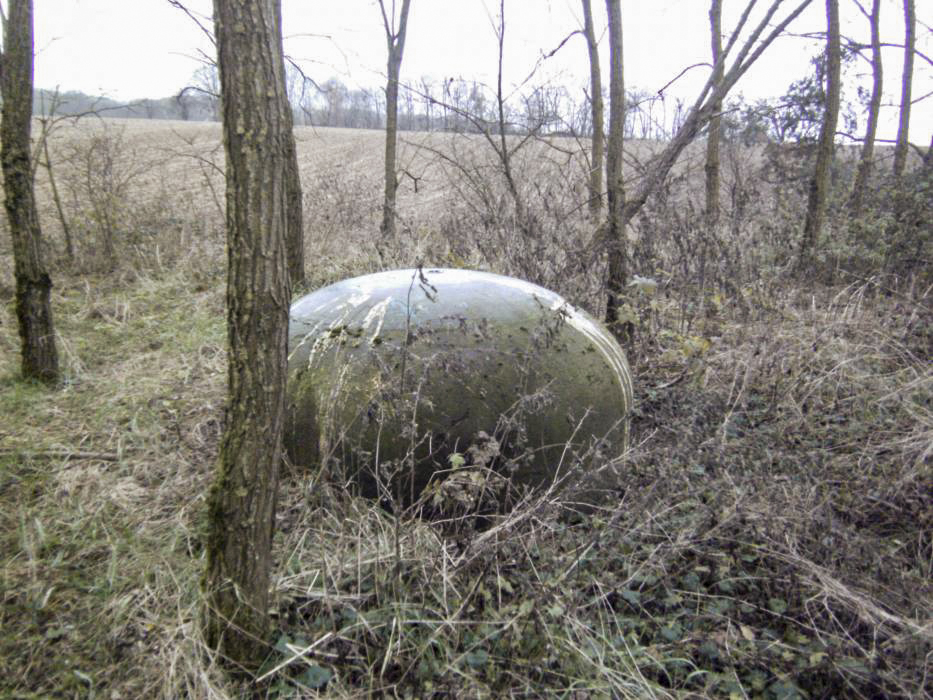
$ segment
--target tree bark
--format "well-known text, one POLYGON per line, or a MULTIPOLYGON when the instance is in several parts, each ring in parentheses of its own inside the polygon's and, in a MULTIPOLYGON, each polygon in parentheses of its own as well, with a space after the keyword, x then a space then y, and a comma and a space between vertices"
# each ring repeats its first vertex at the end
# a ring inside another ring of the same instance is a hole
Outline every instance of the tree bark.
POLYGON ((16 311, 21 342, 21 365, 23 377, 54 385, 59 380, 60 374, 50 302, 51 280, 43 261, 41 246, 41 232, 34 194, 31 154, 31 129, 33 86, 33 0, 10 0, 9 14, 4 24, 4 42, 0 86, 3 102, 0 129, 0 158, 2 165, 6 209, 12 238, 16 287, 16 311))
POLYGON ((287 135, 285 139, 286 157, 286 190, 287 202, 286 225, 286 246, 290 287, 293 291, 306 283, 303 219, 303 199, 294 133, 293 117, 290 106, 286 111, 287 135))
MULTIPOLYGON (((283 59, 282 64, 281 89, 286 96, 286 132, 284 138, 287 165, 286 176, 286 193, 287 201, 286 224, 286 242, 289 278, 292 291, 305 284, 305 262, 303 216, 303 201, 294 130, 294 119, 291 103, 287 97, 287 78, 283 59)), ((277 38, 279 42, 280 52, 283 56, 281 11, 279 5, 278 28, 277 38)))
POLYGON ((588 205, 590 214, 594 217, 599 216, 602 205, 602 194, 604 135, 604 110, 602 94, 600 63, 591 8, 591 0, 582 0, 584 23, 584 36, 587 44, 590 70, 590 96, 592 129, 590 170, 588 183, 589 195, 588 205))
POLYGON ((288 320, 290 292, 286 247, 288 199, 288 103, 284 88, 278 0, 214 0, 215 30, 223 100, 223 128, 226 157, 226 219, 228 243, 227 319, 228 335, 228 403, 216 474, 208 499, 207 565, 204 580, 207 603, 205 634, 208 644, 239 666, 253 670, 268 652, 271 550, 284 420, 288 320))
POLYGON ((901 98, 898 129, 894 157, 893 172, 895 179, 900 179, 905 171, 908 148, 908 137, 911 103, 911 92, 915 46, 915 35, 916 21, 914 0, 904 0, 905 32, 905 48, 902 78, 901 98))
MULTIPOLYGON (((706 181, 706 208, 707 226, 711 229, 718 223, 720 212, 720 153, 722 100, 711 103, 712 115, 709 123, 705 169, 706 181)), ((722 0, 712 0, 709 13, 711 32, 711 43, 713 66, 713 89, 719 88, 724 76, 724 66, 721 60, 722 50, 722 37, 721 20, 722 0)))
POLYGON ((883 88, 883 68, 881 54, 880 27, 880 0, 873 0, 872 10, 870 14, 873 82, 869 105, 868 118, 865 135, 861 150, 855 179, 850 197, 850 207, 852 216, 856 217, 860 215, 862 209, 864 194, 873 166, 873 152, 876 135, 883 88))
POLYGON ((820 134, 816 162, 809 188, 807 212, 801 244, 799 261, 802 266, 808 263, 813 254, 824 219, 827 206, 830 182, 830 168, 834 153, 834 138, 839 114, 841 87, 840 82, 840 33, 838 0, 826 0, 827 31, 825 108, 820 134))
POLYGON ((390 18, 386 12, 384 1, 380 0, 388 49, 386 96, 385 188, 381 231, 383 239, 393 236, 395 232, 396 206, 398 179, 396 171, 398 116, 398 92, 400 71, 406 35, 410 0, 403 0, 400 13, 397 32, 394 25, 394 15, 390 18))
POLYGON ((606 0, 609 22, 610 66, 610 108, 607 162, 607 230, 608 252, 607 302, 605 321, 610 330, 623 345, 631 347, 635 325, 630 321, 620 317, 624 292, 628 281, 626 224, 623 213, 625 201, 625 195, 622 165, 623 153, 623 128, 625 119, 622 22, 620 0, 606 0))

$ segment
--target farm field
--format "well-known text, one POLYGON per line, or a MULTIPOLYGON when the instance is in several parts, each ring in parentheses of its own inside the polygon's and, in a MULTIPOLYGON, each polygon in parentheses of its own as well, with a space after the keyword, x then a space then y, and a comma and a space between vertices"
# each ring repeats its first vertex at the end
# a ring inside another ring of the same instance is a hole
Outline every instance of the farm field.
MULTIPOLYGON (((827 263, 819 278, 794 278, 788 262, 806 194, 792 181, 774 177, 764 148, 735 146, 724 158, 724 223, 712 241, 697 224, 703 181, 703 145, 695 145, 629 233, 634 272, 651 283, 633 287, 635 408, 617 501, 590 515, 562 516, 561 496, 529 501, 508 516, 437 521, 394 515, 315 474, 286 469, 280 494, 275 552, 276 648, 255 685, 232 682, 204 649, 198 628, 205 506, 223 420, 226 363, 223 151, 219 124, 88 119, 60 123, 49 138, 51 169, 39 166, 37 186, 65 383, 54 390, 20 380, 12 256, 4 219, 0 252, 0 698, 468 697, 861 698, 929 696, 933 671, 933 367, 933 298, 929 268, 881 273, 827 263)), ((516 152, 514 165, 529 220, 518 224, 496 160, 480 135, 400 133, 399 233, 381 240, 383 132, 296 128, 304 202, 308 290, 349 276, 419 264, 481 269, 530 279, 599 316, 604 302, 605 250, 599 226, 585 215, 585 162, 571 137, 531 142, 516 152)), ((657 145, 634 142, 626 158, 626 176, 636 181, 657 145)), ((916 255, 929 258, 929 234, 916 255)))

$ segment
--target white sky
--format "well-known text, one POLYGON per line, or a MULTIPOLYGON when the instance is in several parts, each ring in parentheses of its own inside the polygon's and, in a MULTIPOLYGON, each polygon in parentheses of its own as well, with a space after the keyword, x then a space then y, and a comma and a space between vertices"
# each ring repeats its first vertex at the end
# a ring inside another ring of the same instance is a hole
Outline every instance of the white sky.
MULTIPOLYGON (((196 52, 213 50, 201 32, 189 18, 164 0, 39 0, 36 4, 36 86, 101 94, 121 100, 172 95, 184 86, 197 67, 196 52)), ((377 0, 282 0, 286 51, 319 83, 334 75, 352 87, 375 86, 383 82, 386 46, 377 0)), ((494 83, 496 67, 496 45, 491 23, 498 10, 498 0, 412 0, 407 42, 402 67, 402 80, 461 77, 494 83)), ((626 85, 656 91, 689 65, 709 60, 708 0, 623 0, 626 85)), ((580 0, 506 0, 506 80, 514 84, 525 78, 543 53, 553 50, 568 33, 581 26, 580 0)), ((818 49, 818 41, 788 36, 778 40, 734 89, 749 98, 779 96, 791 81, 806 74, 808 60, 818 49)), ((578 35, 541 68, 540 77, 550 77, 569 86, 584 86, 588 79, 586 45, 578 35)), ((890 47, 884 50, 885 104, 879 138, 894 138, 903 52, 890 47)), ((933 97, 913 106, 911 140, 918 145, 928 146, 933 128, 933 97)), ((902 1, 882 0, 882 42, 903 42, 902 1)), ((868 24, 850 0, 842 0, 843 33, 868 43, 868 24)), ((790 30, 800 34, 824 30, 824 2, 815 0, 790 30)), ((675 84, 667 93, 690 101, 709 73, 707 68, 697 68, 675 84)), ((933 69, 919 57, 915 62, 914 99, 933 90, 933 69)), ((745 0, 724 0, 723 28, 726 33, 745 4, 745 0)), ((918 23, 918 49, 933 56, 933 35, 918 23)), ((605 7, 601 0, 592 0, 598 33, 606 28, 605 7)), ((186 6, 210 17, 210 0, 190 0, 186 6)), ((919 21, 933 24, 929 3, 917 2, 919 21)), ((602 37, 604 81, 608 76, 608 41, 602 37)), ((861 62, 852 74, 867 72, 867 63, 861 62)))

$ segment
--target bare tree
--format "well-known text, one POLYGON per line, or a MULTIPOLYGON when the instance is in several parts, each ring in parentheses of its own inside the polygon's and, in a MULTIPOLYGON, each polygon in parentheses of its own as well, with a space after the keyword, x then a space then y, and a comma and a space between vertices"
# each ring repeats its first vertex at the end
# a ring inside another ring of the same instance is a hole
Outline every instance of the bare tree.
POLYGON ((914 0, 904 0, 905 33, 904 58, 899 119, 899 124, 894 156, 893 173, 896 178, 901 178, 905 169, 908 149, 908 137, 911 103, 911 92, 915 46, 916 17, 914 0))
MULTIPOLYGON (((450 80, 445 86, 444 109, 453 115, 453 130, 481 134, 494 152, 498 163, 497 172, 501 176, 513 205, 516 224, 526 239, 538 238, 534 220, 529 215, 515 177, 513 161, 519 152, 535 139, 543 125, 540 121, 527 124, 524 135, 510 144, 508 136, 514 129, 514 125, 509 119, 510 113, 504 80, 506 19, 504 0, 500 0, 498 14, 495 20, 491 19, 497 43, 497 74, 494 103, 490 105, 482 83, 450 80)), ((422 146, 465 173, 466 168, 433 148, 422 146)))
MULTIPOLYGON (((707 224, 711 229, 719 221, 720 205, 720 156, 722 99, 711 105, 712 111, 708 131, 705 171, 706 177, 706 210, 707 224)), ((720 58, 722 54, 722 30, 721 26, 722 0, 711 0, 709 15, 711 32, 711 43, 713 66, 713 89, 718 88, 723 79, 724 65, 720 58)))
POLYGON ((175 100, 178 107, 180 115, 183 121, 188 121, 191 117, 192 108, 194 104, 194 98, 184 89, 176 95, 175 100))
POLYGON ((828 199, 828 191, 830 184, 829 173, 834 151, 834 140, 839 113, 841 92, 840 77, 841 52, 840 47, 839 6, 838 0, 826 0, 827 31, 826 40, 826 80, 824 113, 821 127, 816 161, 809 188, 807 212, 801 245, 799 262, 803 264, 807 263, 812 255, 825 215, 828 199))
POLYGON ((433 95, 434 85, 428 76, 423 76, 420 80, 421 92, 424 108, 424 130, 430 131, 435 129, 435 123, 434 108, 438 103, 433 95))
POLYGON ((390 10, 387 14, 385 0, 379 0, 385 31, 388 50, 386 96, 385 187, 381 231, 384 238, 395 234, 396 200, 398 182, 396 168, 397 135, 398 125, 398 99, 399 77, 406 35, 410 0, 403 0, 396 28, 395 2, 392 0, 390 10))
MULTIPOLYGON (((639 212, 649 197, 664 181, 683 150, 695 138, 716 112, 714 106, 723 99, 737 82, 767 49, 806 8, 813 0, 802 0, 782 19, 772 26, 772 21, 785 0, 772 0, 772 4, 744 42, 731 66, 725 72, 719 87, 714 86, 715 67, 710 77, 685 117, 683 123, 664 150, 654 159, 650 168, 635 190, 633 195, 627 199, 622 211, 622 222, 627 225, 639 212), (765 31, 769 26, 770 30, 765 36, 765 31)), ((726 61, 735 45, 755 5, 755 0, 749 0, 722 54, 721 61, 726 61)))
POLYGON ((217 66, 212 62, 204 62, 193 74, 189 85, 183 88, 179 94, 179 100, 187 93, 194 93, 201 96, 201 100, 208 110, 208 117, 214 121, 220 120, 220 86, 217 66))
POLYGON ((602 189, 604 134, 604 113, 599 56, 594 27, 591 5, 591 0, 582 0, 584 23, 584 36, 587 43, 590 71, 590 97, 592 129, 589 187, 589 211, 592 216, 598 216, 602 205, 602 189))
MULTIPOLYGON (((498 51, 496 95, 496 120, 499 139, 497 146, 490 135, 487 127, 484 132, 487 140, 492 144, 498 155, 503 175, 512 198, 519 227, 526 236, 530 238, 535 236, 534 228, 528 219, 523 199, 519 191, 512 169, 512 157, 526 141, 522 141, 510 150, 507 141, 508 124, 506 118, 506 96, 503 83, 505 33, 506 29, 505 8, 505 0, 500 0, 498 21, 494 28, 496 35, 498 51)), ((476 114, 482 115, 484 111, 481 102, 474 107, 476 114)), ((474 97, 482 98, 482 91, 474 87, 474 97)))
POLYGON ((625 195, 622 166, 623 152, 623 127, 625 119, 625 103, 622 24, 620 0, 606 0, 609 23, 610 69, 610 85, 609 90, 610 110, 607 160, 607 202, 608 206, 607 223, 608 263, 606 324, 623 345, 631 346, 634 327, 631 319, 622 318, 620 311, 623 305, 623 295, 628 279, 626 240, 626 221, 623 214, 625 195))
POLYGON ((853 216, 858 216, 861 211, 864 194, 871 172, 873 164, 873 152, 877 129, 879 112, 882 98, 883 78, 883 69, 881 53, 880 28, 880 0, 873 0, 871 14, 866 13, 861 4, 857 3, 859 8, 869 20, 871 28, 872 68, 873 81, 867 120, 866 132, 862 146, 856 175, 850 197, 850 204, 853 216))
POLYGON ((43 101, 42 115, 37 120, 40 126, 40 133, 37 141, 34 168, 43 167, 46 171, 54 203, 65 241, 65 252, 70 263, 75 261, 75 248, 70 226, 65 213, 48 145, 52 132, 63 117, 55 116, 61 101, 58 89, 51 94, 47 110, 43 101))
POLYGON ((157 109, 156 108, 156 102, 150 98, 146 98, 139 102, 147 119, 151 119, 155 118, 157 109))
POLYGON ((216 476, 208 498, 207 565, 204 580, 206 598, 205 633, 208 643, 235 663, 253 669, 267 653, 271 549, 284 420, 288 317, 290 294, 286 247, 289 153, 285 145, 289 107, 285 90, 279 0, 214 0, 214 16, 223 103, 223 127, 226 156, 228 263, 227 303, 228 353, 228 400, 216 476))
POLYGON ((51 280, 43 261, 40 223, 34 195, 34 173, 31 155, 31 129, 33 86, 33 0, 10 0, 8 17, 3 17, 3 51, 0 57, 0 91, 3 100, 0 130, 2 168, 6 210, 12 238, 16 287, 16 311, 21 342, 22 371, 23 377, 51 384, 58 381, 60 374, 50 302, 51 280))

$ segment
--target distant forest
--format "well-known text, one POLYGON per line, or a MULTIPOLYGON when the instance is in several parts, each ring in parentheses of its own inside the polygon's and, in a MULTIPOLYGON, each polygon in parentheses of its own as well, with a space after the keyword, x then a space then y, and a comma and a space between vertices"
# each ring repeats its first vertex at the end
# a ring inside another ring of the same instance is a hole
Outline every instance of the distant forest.
MULTIPOLYGON (((504 102, 501 123, 496 91, 481 82, 459 79, 433 80, 425 77, 401 86, 398 108, 398 128, 402 131, 444 131, 464 133, 505 133, 588 137, 592 134, 591 111, 586 89, 553 84, 536 85, 504 102)), ((108 117, 194 121, 220 121, 219 81, 214 66, 203 66, 194 73, 189 84, 175 95, 124 102, 74 91, 34 90, 34 115, 78 115, 95 114, 108 117)), ((748 104, 738 97, 724 110, 722 132, 724 139, 750 143, 815 140, 822 117, 819 60, 813 60, 813 73, 792 84, 783 97, 748 104)), ((385 129, 385 94, 383 88, 351 88, 334 76, 323 82, 313 81, 292 68, 288 71, 287 86, 295 125, 371 129, 385 129)), ((680 99, 637 88, 626 89, 625 139, 669 140, 683 124, 690 106, 680 99)), ((854 109, 850 106, 843 111, 849 129, 855 128, 854 109)))

